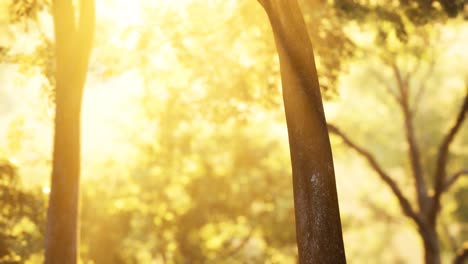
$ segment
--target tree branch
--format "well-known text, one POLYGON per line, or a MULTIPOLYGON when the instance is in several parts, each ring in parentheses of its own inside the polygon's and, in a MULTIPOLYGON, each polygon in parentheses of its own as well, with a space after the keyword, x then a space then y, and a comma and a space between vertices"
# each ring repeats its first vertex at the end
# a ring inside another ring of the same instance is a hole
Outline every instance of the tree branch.
POLYGON ((418 203, 421 213, 426 214, 430 206, 426 183, 424 177, 424 172, 422 166, 419 147, 416 140, 415 131, 413 124, 413 114, 409 104, 409 94, 408 79, 403 77, 397 63, 392 63, 391 65, 397 84, 400 94, 399 98, 400 98, 399 104, 402 111, 404 121, 406 140, 409 148, 408 150, 408 154, 410 161, 412 174, 415 180, 415 190, 418 203))
POLYGON ((394 100, 399 104, 401 104, 401 99, 397 93, 398 92, 395 92, 389 84, 389 82, 382 77, 379 72, 372 68, 370 70, 372 74, 377 80, 377 81, 381 82, 381 83, 389 95, 391 95, 394 100))
POLYGON ((397 64, 394 61, 389 63, 397 82, 397 86, 399 90, 400 94, 400 98, 403 100, 408 97, 408 89, 407 81, 402 75, 400 69, 399 69, 397 64))
POLYGON ((442 192, 446 192, 460 177, 464 175, 468 175, 468 169, 464 169, 464 170, 459 171, 450 176, 445 182, 443 187, 442 192))
MULTIPOLYGON (((86 72, 88 67, 91 53, 95 30, 96 17, 95 4, 94 0, 80 0, 79 5, 79 20, 77 29, 76 34, 75 53, 79 53, 78 60, 75 62, 78 72, 86 72)), ((86 77, 80 79, 79 85, 83 88, 86 78, 86 77)))
POLYGON ((465 95, 463 102, 458 114, 457 118, 455 122, 446 135, 443 139, 439 147, 436 164, 436 168, 434 176, 435 184, 435 191, 433 203, 431 210, 431 219, 434 223, 438 211, 440 206, 440 198, 446 186, 445 182, 446 174, 446 167, 448 155, 449 148, 455 137, 457 133, 460 129, 465 118, 466 114, 468 110, 468 91, 465 95))
POLYGON ((379 176, 390 188, 392 192, 396 197, 402 209, 403 213, 414 221, 419 227, 423 227, 423 223, 419 216, 415 212, 407 198, 406 198, 397 184, 384 170, 372 154, 363 148, 359 146, 355 143, 346 135, 335 126, 331 124, 328 124, 329 133, 330 132, 340 137, 346 145, 354 150, 367 160, 369 164, 379 176))

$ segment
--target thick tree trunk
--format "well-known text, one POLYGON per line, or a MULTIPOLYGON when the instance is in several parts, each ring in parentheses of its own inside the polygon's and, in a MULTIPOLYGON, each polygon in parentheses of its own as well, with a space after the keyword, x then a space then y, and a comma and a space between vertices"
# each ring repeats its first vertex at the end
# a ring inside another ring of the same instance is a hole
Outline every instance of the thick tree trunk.
POLYGON ((80 0, 80 20, 77 27, 75 23, 75 12, 71 0, 56 0, 53 4, 53 10, 56 46, 56 60, 57 64, 55 97, 56 101, 51 190, 49 201, 46 232, 45 263, 50 264, 61 263, 72 264, 77 263, 78 249, 78 214, 80 159, 80 119, 83 90, 90 53, 94 26, 94 0, 80 0))
POLYGON ((273 30, 277 49, 279 54, 284 102, 288 128, 293 177, 293 182, 296 223, 296 232, 300 263, 331 263, 335 264, 346 263, 342 234, 331 149, 323 108, 312 48, 301 12, 296 0, 266 0, 260 2, 268 14, 273 30))

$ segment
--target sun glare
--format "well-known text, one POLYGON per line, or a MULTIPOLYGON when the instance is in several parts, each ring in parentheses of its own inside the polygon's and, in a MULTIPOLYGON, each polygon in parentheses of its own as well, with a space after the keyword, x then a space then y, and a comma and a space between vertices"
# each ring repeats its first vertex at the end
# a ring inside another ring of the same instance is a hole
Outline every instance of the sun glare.
POLYGON ((141 9, 141 3, 144 2, 140 0, 138 1, 112 0, 108 0, 104 1, 96 1, 97 17, 101 19, 109 20, 116 24, 120 26, 128 26, 137 25, 141 24, 141 16, 142 18, 141 9))
MULTIPOLYGON (((135 123, 139 117, 137 113, 138 105, 134 105, 135 98, 141 95, 142 90, 141 78, 134 72, 128 72, 119 77, 113 78, 109 80, 99 82, 91 77, 89 81, 94 86, 86 90, 83 102, 82 126, 83 134, 83 145, 84 161, 94 163, 103 161, 110 155, 124 159, 128 158, 126 150, 115 154, 115 149, 125 148, 124 143, 126 128, 128 124, 135 123)), ((132 155, 130 151, 128 155, 132 155)))
POLYGON ((50 187, 46 186, 42 188, 42 192, 45 194, 49 194, 50 192, 50 187))

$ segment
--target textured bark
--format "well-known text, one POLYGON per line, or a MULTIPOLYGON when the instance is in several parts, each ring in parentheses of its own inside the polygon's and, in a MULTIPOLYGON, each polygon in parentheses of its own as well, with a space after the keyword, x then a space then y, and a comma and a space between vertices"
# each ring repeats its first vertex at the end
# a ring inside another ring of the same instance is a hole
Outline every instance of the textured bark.
POLYGON ((80 0, 80 20, 77 27, 75 23, 74 9, 71 0, 56 0, 53 4, 54 27, 56 43, 56 60, 57 64, 55 98, 56 102, 51 189, 49 201, 46 232, 45 263, 63 263, 70 264, 77 263, 78 247, 78 214, 80 159, 80 122, 81 104, 94 27, 94 0, 80 0))
POLYGON ((336 189, 331 148, 325 119, 312 47, 303 18, 297 1, 272 0, 268 1, 260 1, 268 15, 273 29, 276 46, 279 55, 283 90, 283 95, 287 122, 292 165, 296 227, 296 232, 300 263, 331 263, 335 264, 346 263, 336 189))

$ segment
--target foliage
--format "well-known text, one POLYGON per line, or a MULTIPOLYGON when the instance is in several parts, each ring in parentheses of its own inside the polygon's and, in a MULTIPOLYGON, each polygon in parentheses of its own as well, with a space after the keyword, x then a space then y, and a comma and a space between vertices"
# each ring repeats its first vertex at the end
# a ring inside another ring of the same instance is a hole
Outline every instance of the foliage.
POLYGON ((41 192, 37 190, 26 190, 20 185, 16 167, 7 160, 0 161, 0 206, 1 210, 0 219, 0 263, 22 263, 32 255, 41 251, 43 240, 43 233, 45 210, 45 199, 41 192))

